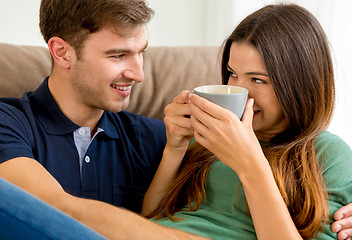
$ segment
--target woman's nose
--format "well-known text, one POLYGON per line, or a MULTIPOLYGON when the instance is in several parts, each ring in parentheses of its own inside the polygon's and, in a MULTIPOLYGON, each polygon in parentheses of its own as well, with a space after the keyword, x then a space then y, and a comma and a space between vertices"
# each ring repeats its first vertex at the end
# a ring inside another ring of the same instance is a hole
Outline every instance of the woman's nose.
POLYGON ((233 79, 230 78, 228 82, 228 85, 238 86, 240 87, 247 88, 248 90, 248 86, 247 82, 239 78, 233 79))

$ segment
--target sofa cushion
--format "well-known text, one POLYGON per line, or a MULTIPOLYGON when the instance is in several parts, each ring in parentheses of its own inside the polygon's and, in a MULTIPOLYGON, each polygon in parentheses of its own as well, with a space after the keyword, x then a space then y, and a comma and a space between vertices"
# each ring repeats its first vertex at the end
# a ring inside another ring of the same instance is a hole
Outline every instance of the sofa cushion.
MULTIPOLYGON (((220 83, 220 73, 218 61, 218 47, 149 47, 144 55, 144 64, 145 80, 141 83, 135 84, 132 91, 130 104, 127 110, 133 112, 149 117, 160 119, 164 117, 163 110, 182 89, 192 90, 196 86, 208 84, 220 83)), ((48 49, 44 47, 30 46, 23 46, 1 43, 0 44, 0 97, 21 97, 25 91, 34 91, 51 71, 51 59, 48 49)))
POLYGON ((21 97, 24 92, 36 89, 44 79, 50 73, 51 65, 51 58, 48 49, 43 47, 31 46, 23 46, 0 43, 0 97, 21 97))

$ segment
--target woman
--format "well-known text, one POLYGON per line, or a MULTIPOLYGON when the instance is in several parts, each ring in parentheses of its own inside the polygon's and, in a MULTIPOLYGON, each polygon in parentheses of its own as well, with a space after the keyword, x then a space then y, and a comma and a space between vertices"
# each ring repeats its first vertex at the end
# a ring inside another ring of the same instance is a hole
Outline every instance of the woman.
POLYGON ((333 214, 340 207, 352 201, 352 180, 343 176, 351 176, 352 152, 346 143, 336 136, 326 131, 333 112, 335 92, 332 62, 326 37, 319 23, 307 10, 294 4, 286 5, 267 5, 244 19, 224 43, 222 62, 222 72, 223 84, 243 86, 249 90, 249 99, 241 121, 231 112, 188 92, 181 92, 165 110, 165 120, 168 140, 160 166, 151 186, 146 195, 142 212, 162 224, 216 239, 335 239, 336 235, 330 231, 329 224, 333 214), (196 142, 187 149, 189 142, 194 136, 196 142))

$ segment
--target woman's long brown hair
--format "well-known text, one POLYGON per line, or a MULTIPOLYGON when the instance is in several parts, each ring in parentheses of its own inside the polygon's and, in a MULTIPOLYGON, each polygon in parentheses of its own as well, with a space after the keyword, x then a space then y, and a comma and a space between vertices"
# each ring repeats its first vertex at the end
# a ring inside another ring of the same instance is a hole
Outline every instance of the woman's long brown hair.
MULTIPOLYGON (((269 162, 277 184, 297 228, 304 239, 308 239, 314 236, 322 227, 328 217, 328 202, 320 165, 315 152, 315 140, 318 134, 326 129, 332 116, 335 98, 335 91, 332 61, 328 44, 324 31, 314 16, 305 9, 295 4, 269 5, 255 12, 243 20, 224 43, 222 61, 222 72, 223 84, 227 84, 229 77, 227 67, 230 49, 233 42, 247 42, 257 49, 265 65, 277 97, 286 116, 290 123, 289 127, 283 132, 274 137, 263 150, 269 162)), ((150 215, 158 218, 167 217, 174 219, 173 214, 188 205, 189 211, 195 211, 201 203, 205 195, 205 185, 208 172, 211 165, 216 159, 212 153, 195 142, 188 150, 179 169, 179 175, 170 186, 170 190, 161 202, 158 208, 150 215)))

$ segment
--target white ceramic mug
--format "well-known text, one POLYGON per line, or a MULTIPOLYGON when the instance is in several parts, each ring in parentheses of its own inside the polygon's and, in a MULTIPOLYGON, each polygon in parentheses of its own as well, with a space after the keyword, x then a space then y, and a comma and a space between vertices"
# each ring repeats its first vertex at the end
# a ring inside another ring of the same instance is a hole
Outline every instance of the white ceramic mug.
POLYGON ((245 88, 236 86, 226 85, 204 85, 206 86, 201 86, 194 88, 194 93, 214 103, 231 111, 237 115, 241 120, 244 111, 247 100, 248 94, 248 90, 245 88))

